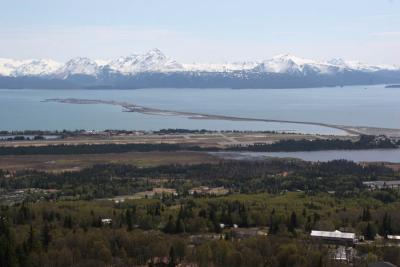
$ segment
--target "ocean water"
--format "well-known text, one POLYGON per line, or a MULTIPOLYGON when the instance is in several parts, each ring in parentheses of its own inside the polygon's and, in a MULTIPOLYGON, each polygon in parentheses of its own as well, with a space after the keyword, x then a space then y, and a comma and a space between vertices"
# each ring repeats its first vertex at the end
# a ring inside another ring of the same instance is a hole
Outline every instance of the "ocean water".
POLYGON ((400 128, 400 89, 392 88, 385 88, 381 86, 359 86, 327 88, 290 89, 173 89, 103 90, 26 90, 0 89, 0 130, 19 130, 34 129, 47 130, 78 129, 97 130, 110 129, 155 130, 165 128, 205 129, 214 130, 266 130, 289 131, 308 133, 332 134, 343 134, 342 131, 319 126, 279 123, 211 120, 195 120, 180 116, 166 116, 124 112, 121 107, 102 104, 90 105, 67 104, 41 101, 51 98, 73 98, 111 100, 124 101, 147 107, 170 110, 255 118, 319 122, 333 124, 395 128, 400 128))
POLYGON ((211 152, 209 153, 225 159, 242 160, 262 160, 269 157, 278 158, 297 158, 305 161, 318 162, 325 162, 335 160, 347 160, 357 162, 383 162, 400 163, 400 149, 370 149, 368 150, 337 150, 315 151, 284 152, 211 152))

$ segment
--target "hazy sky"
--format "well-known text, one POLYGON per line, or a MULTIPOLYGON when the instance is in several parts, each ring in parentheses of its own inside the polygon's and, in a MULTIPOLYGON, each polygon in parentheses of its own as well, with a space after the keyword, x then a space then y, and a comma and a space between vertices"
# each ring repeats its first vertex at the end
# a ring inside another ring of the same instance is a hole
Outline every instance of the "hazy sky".
POLYGON ((109 58, 136 53, 140 53, 152 48, 158 48, 168 55, 182 62, 191 62, 195 61, 210 62, 265 59, 276 54, 285 53, 316 59, 327 59, 337 57, 348 59, 355 59, 371 63, 381 63, 400 64, 400 0, 228 0, 112 0, 0 0, 0 57, 23 58, 53 58, 62 61, 75 56, 87 56, 93 58, 109 58))

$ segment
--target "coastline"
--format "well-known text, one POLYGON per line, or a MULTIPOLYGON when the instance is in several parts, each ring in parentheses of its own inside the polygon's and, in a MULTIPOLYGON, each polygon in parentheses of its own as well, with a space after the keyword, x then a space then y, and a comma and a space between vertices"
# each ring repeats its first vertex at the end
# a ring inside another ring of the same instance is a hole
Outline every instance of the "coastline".
POLYGON ((43 102, 52 102, 68 104, 102 104, 118 106, 122 107, 124 112, 137 112, 143 114, 150 115, 173 116, 184 116, 189 119, 204 120, 217 120, 240 121, 248 121, 269 122, 284 123, 309 125, 325 127, 344 131, 349 135, 385 135, 389 137, 400 137, 400 129, 383 128, 367 126, 357 126, 339 125, 320 122, 299 121, 289 120, 266 119, 245 117, 230 116, 222 115, 187 112, 170 110, 160 109, 142 106, 135 104, 126 102, 110 100, 89 99, 67 98, 54 98, 41 101, 43 102))

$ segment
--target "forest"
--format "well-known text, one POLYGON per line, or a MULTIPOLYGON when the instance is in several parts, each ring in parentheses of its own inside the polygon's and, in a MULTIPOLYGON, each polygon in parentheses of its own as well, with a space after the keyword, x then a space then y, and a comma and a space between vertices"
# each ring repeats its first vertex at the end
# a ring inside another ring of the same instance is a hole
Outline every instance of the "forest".
MULTIPOLYGON (((58 189, 62 195, 82 199, 90 199, 101 198, 132 194, 150 189, 155 186, 155 182, 162 178, 163 182, 162 186, 176 189, 179 194, 186 194, 189 189, 196 186, 226 187, 233 192, 248 193, 256 193, 263 192, 278 193, 286 190, 291 191, 303 191, 311 194, 329 191, 341 196, 357 194, 364 190, 362 182, 376 180, 396 180, 400 179, 399 173, 380 164, 360 165, 353 162, 342 160, 327 162, 314 163, 295 160, 280 160, 273 159, 262 161, 221 161, 214 164, 176 165, 167 165, 144 167, 122 164, 107 164, 97 165, 77 171, 56 173, 33 170, 16 171, 11 180, 6 171, 0 172, 0 188, 7 190, 13 190, 27 188, 58 189)), ((391 194, 387 193, 380 196, 384 200, 384 196, 391 199, 391 194)))
POLYGON ((263 161, 223 161, 213 164, 179 165, 165 165, 146 167, 116 164, 96 165, 79 171, 56 173, 28 170, 14 172, 0 171, 0 187, 5 193, 29 188, 52 189, 50 193, 29 193, 23 201, 1 206, 0 223, 0 252, 1 266, 172 266, 193 264, 203 266, 339 266, 329 256, 332 248, 311 240, 308 233, 314 229, 333 231, 337 229, 362 235, 367 241, 356 245, 359 257, 355 258, 353 264, 358 267, 375 260, 385 260, 400 264, 400 248, 384 245, 386 235, 400 233, 400 195, 397 189, 371 190, 363 186, 362 181, 379 180, 400 180, 400 173, 381 164, 362 165, 342 160, 322 163, 313 163, 294 160, 267 160, 263 161), (137 199, 116 200, 112 198, 124 195, 130 195, 156 187, 175 188, 178 194, 163 194, 137 199), (229 189, 229 194, 224 196, 188 194, 189 189, 198 186, 222 186, 229 189))

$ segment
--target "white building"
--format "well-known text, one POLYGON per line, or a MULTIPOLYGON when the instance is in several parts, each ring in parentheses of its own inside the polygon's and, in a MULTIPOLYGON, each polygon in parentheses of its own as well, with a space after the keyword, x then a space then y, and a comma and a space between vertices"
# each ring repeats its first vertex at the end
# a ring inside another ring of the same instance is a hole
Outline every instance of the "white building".
POLYGON ((400 245, 400 235, 387 235, 387 238, 388 242, 400 245))
POLYGON ((363 182, 363 184, 372 190, 377 189, 396 189, 400 188, 400 180, 393 180, 391 181, 369 181, 363 182))
POLYGON ((311 238, 329 242, 338 243, 354 244, 357 241, 355 233, 342 232, 337 230, 335 231, 324 231, 312 230, 311 234, 311 238))
POLYGON ((105 219, 101 219, 102 224, 105 225, 110 225, 112 223, 112 219, 110 218, 103 218, 105 219))

